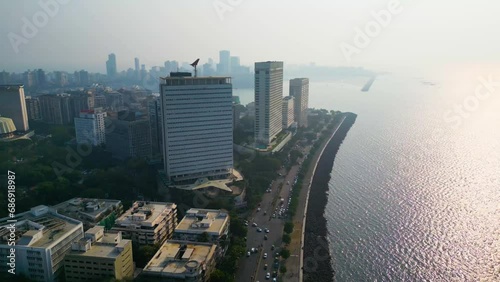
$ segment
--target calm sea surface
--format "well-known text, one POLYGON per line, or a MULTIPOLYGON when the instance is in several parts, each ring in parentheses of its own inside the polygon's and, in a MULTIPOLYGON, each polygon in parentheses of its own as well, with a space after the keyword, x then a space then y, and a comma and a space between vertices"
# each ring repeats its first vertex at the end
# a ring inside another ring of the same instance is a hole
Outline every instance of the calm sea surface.
MULTIPOLYGON (((369 92, 361 92, 362 83, 352 82, 310 83, 310 107, 323 108, 354 112, 359 116, 338 152, 331 176, 329 199, 325 213, 327 219, 332 257, 337 281, 500 281, 500 87, 492 88, 489 95, 474 99, 474 91, 481 83, 476 73, 461 73, 446 78, 434 80, 426 78, 389 75, 379 76, 369 92), (454 105, 467 104, 461 116, 453 114, 454 105)), ((253 90, 238 89, 234 92, 245 104, 253 100, 253 90)), ((483 87, 479 93, 489 93, 483 87)))

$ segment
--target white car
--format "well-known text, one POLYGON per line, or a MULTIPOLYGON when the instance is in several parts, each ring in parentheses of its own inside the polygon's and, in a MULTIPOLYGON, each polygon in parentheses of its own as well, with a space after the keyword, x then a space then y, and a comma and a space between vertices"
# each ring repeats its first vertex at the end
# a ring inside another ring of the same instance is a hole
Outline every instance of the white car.
POLYGON ((267 259, 267 253, 264 253, 263 258, 266 259, 267 259))
POLYGON ((270 273, 267 273, 265 277, 267 278, 265 279, 270 279, 271 276, 270 273))

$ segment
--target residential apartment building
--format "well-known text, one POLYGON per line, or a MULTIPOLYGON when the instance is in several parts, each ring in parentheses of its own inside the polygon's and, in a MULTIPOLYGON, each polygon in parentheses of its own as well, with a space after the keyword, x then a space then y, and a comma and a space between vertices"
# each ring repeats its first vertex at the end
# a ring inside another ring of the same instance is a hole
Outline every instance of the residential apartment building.
POLYGON ((123 232, 123 237, 142 245, 148 245, 161 244, 166 240, 172 237, 175 227, 177 224, 177 207, 174 203, 151 202, 138 201, 133 204, 134 205, 115 221, 115 225, 111 230, 123 232))
POLYGON ((7 217, 0 220, 0 271, 7 272, 9 260, 8 256, 12 247, 9 244, 9 238, 15 238, 15 268, 16 274, 23 274, 28 278, 35 281, 57 281, 63 279, 63 268, 65 255, 71 251, 71 243, 83 237, 83 225, 81 222, 59 214, 53 210, 46 206, 37 206, 26 212, 18 214, 13 218, 7 217), (8 220, 17 220, 13 223, 8 220), (13 224, 14 224, 16 229, 12 229, 13 224))
POLYGON ((295 121, 297 122, 299 127, 307 127, 307 114, 309 94, 309 78, 296 78, 290 80, 289 89, 289 95, 295 98, 294 100, 295 108, 294 113, 295 117, 295 121))
POLYGON ((142 274, 146 277, 152 277, 166 281, 176 281, 205 282, 209 280, 211 273, 215 270, 216 260, 216 245, 209 243, 198 243, 182 241, 167 240, 160 248, 157 252, 144 268, 142 274))
POLYGON ((35 97, 27 96, 25 100, 28 117, 28 120, 34 120, 34 121, 42 119, 39 99, 35 97))
POLYGON ((293 124, 294 120, 294 97, 292 96, 285 96, 287 97, 283 97, 282 112, 283 110, 283 129, 287 129, 293 124))
POLYGON ((122 232, 104 232, 104 227, 100 226, 95 226, 87 231, 82 239, 73 242, 71 250, 65 257, 64 265, 66 281, 70 282, 75 281, 90 281, 88 280, 100 281, 113 278, 117 280, 129 279, 133 278, 134 272, 134 266, 132 248, 132 241, 124 239, 122 239, 122 232))
POLYGON ((89 144, 95 146, 104 145, 106 142, 106 136, 105 119, 107 114, 100 108, 93 110, 84 110, 80 111, 80 116, 74 119, 75 128, 76 134, 76 139, 78 144, 89 144))

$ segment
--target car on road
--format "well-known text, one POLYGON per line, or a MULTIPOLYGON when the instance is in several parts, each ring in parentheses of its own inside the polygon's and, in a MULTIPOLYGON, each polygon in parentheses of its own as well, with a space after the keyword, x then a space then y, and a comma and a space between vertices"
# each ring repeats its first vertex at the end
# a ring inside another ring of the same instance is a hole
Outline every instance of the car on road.
POLYGON ((257 210, 258 213, 261 209, 260 206, 257 210))
POLYGON ((257 228, 257 232, 262 232, 262 229, 261 228, 257 228))
POLYGON ((266 228, 265 231, 265 233, 270 233, 270 230, 266 228))
POLYGON ((267 273, 265 277, 266 277, 267 280, 269 280, 271 276, 270 273, 267 273))
POLYGON ((274 250, 275 249, 275 245, 272 245, 271 248, 271 250, 274 250))
POLYGON ((265 240, 268 240, 268 236, 266 234, 264 237, 265 240))
POLYGON ((264 253, 263 258, 266 259, 267 259, 267 253, 264 253))
POLYGON ((268 266, 268 264, 265 264, 264 266, 264 270, 267 270, 268 266))
POLYGON ((255 222, 253 223, 252 224, 253 227, 257 227, 257 225, 255 222))
POLYGON ((251 253, 249 252, 247 252, 247 257, 250 257, 251 253))

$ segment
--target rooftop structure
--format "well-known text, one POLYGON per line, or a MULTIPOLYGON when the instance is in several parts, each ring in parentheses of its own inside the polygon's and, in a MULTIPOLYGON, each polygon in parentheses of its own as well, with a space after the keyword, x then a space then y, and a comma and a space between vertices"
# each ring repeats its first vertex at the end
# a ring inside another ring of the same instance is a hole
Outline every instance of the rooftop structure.
POLYGON ((164 279, 169 279, 183 281, 208 281, 210 274, 214 269, 215 265, 215 257, 216 245, 208 243, 197 243, 169 240, 168 239, 160 248, 154 256, 143 269, 143 275, 160 277, 164 279))
POLYGON ((177 223, 177 207, 174 203, 151 202, 138 201, 133 204, 134 205, 115 221, 115 226, 111 229, 117 231, 122 231, 124 237, 140 244, 161 244, 167 239, 171 238, 172 234, 177 223))
MULTIPOLYGON (((84 225, 84 229, 86 230, 100 223, 106 224, 106 221, 111 217, 115 218, 119 216, 123 213, 123 206, 120 200, 100 199, 78 198, 74 198, 51 207, 59 213, 72 218, 82 221, 84 225)), ((105 226, 106 230, 113 226, 105 226)))
POLYGON ((100 226, 96 226, 85 232, 84 238, 74 241, 72 244, 71 252, 65 256, 65 272, 67 281, 77 281, 93 279, 100 280, 106 277, 114 278, 119 280, 133 277, 134 269, 134 265, 132 257, 132 241, 122 239, 121 232, 104 232, 104 227, 100 226))
POLYGON ((197 209, 192 208, 187 211, 185 216, 179 223, 175 229, 174 235, 174 239, 189 241, 199 241, 200 236, 204 233, 207 233, 209 242, 218 242, 221 237, 228 234, 230 219, 227 211, 223 210, 197 209))
POLYGON ((6 217, 0 220, 0 271, 7 271, 7 267, 8 260, 7 255, 11 247, 9 244, 13 238, 16 246, 16 273, 20 273, 25 275, 30 279, 37 281, 51 281, 58 280, 63 270, 63 263, 64 257, 71 249, 71 244, 74 240, 78 240, 83 237, 83 224, 78 221, 59 214, 55 211, 46 206, 37 206, 26 212, 18 214, 15 218, 6 217), (13 224, 11 220, 17 220, 13 224), (11 227, 15 224, 15 229, 11 227))

